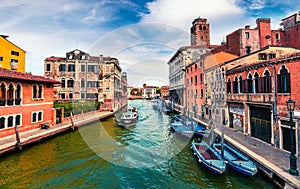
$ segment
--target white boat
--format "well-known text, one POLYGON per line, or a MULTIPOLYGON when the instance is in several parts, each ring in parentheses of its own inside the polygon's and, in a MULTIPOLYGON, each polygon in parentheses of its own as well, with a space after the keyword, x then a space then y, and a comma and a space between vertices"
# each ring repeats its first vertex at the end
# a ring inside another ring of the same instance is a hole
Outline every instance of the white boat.
POLYGON ((122 113, 122 115, 118 123, 121 126, 127 127, 135 125, 136 121, 137 123, 138 117, 138 113, 135 107, 131 108, 129 108, 127 112, 122 113))

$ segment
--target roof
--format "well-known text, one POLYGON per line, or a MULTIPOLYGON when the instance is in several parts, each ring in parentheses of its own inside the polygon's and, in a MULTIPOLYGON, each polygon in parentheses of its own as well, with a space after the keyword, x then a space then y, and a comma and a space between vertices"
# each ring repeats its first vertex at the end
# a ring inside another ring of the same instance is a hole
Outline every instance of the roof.
POLYGON ((46 58, 45 61, 53 61, 66 60, 66 58, 64 57, 58 57, 53 56, 46 58))
POLYGON ((218 52, 214 54, 208 53, 209 54, 205 55, 205 59, 204 63, 205 69, 208 69, 212 67, 223 63, 237 58, 238 56, 227 52, 221 51, 219 52, 218 52))
POLYGON ((27 52, 21 48, 10 41, 6 39, 10 36, 5 35, 1 35, 0 33, 0 37, 1 37, 6 40, 6 41, 10 43, 21 50, 25 53, 27 52))
POLYGON ((36 76, 31 74, 18 72, 10 70, 4 68, 0 68, 0 78, 3 79, 13 80, 22 81, 29 81, 41 83, 59 84, 62 82, 58 81, 46 78, 42 76, 36 76))

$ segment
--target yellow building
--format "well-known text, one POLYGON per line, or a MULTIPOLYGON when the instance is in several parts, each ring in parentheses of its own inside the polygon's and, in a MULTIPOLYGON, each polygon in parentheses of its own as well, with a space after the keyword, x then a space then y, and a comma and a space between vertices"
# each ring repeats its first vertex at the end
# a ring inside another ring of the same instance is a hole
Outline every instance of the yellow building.
POLYGON ((7 40, 7 37, 9 36, 1 35, 0 36, 0 67, 5 68, 11 70, 15 70, 19 72, 25 72, 25 51, 11 42, 7 40))

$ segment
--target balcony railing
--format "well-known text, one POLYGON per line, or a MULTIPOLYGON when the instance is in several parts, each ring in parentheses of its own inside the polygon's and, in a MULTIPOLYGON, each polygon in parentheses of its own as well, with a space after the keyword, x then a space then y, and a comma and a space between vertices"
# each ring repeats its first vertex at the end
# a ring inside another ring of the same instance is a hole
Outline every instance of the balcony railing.
POLYGON ((252 94, 246 93, 248 94, 227 94, 227 100, 232 101, 252 102, 263 103, 272 103, 274 102, 274 98, 273 94, 269 93, 260 93, 252 94))

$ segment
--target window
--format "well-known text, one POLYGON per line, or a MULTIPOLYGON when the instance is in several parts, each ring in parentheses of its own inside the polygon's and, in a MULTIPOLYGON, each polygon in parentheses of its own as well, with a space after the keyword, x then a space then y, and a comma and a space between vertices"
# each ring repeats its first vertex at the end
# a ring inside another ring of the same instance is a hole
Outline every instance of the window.
POLYGON ((202 30, 202 25, 200 25, 199 28, 199 30, 202 30))
POLYGON ((238 79, 236 76, 234 81, 233 85, 234 83, 233 89, 233 93, 239 93, 238 86, 238 79))
POLYGON ((264 83, 263 81, 264 86, 263 84, 264 90, 264 92, 267 93, 271 93, 271 86, 272 88, 271 82, 271 78, 270 73, 267 69, 266 72, 264 74, 264 81, 263 79, 264 83))
POLYGON ((65 93, 62 93, 61 95, 61 99, 65 99, 65 93))
POLYGON ((246 46, 246 55, 250 54, 251 50, 251 47, 250 46, 246 46))
POLYGON ((92 87, 92 81, 88 81, 87 83, 87 87, 90 88, 92 87))
POLYGON ((8 126, 6 127, 13 127, 13 116, 9 116, 8 119, 8 126))
POLYGON ((98 81, 93 81, 93 87, 98 87, 98 81))
POLYGON ((69 99, 73 99, 73 93, 69 93, 69 99))
POLYGON ((51 65, 50 64, 46 64, 46 71, 49 71, 47 72, 51 71, 51 65))
POLYGON ((261 93, 262 92, 261 88, 262 87, 258 84, 262 82, 259 81, 259 76, 257 72, 256 72, 254 76, 255 89, 255 93, 261 93))
POLYGON ((36 119, 37 113, 33 113, 32 116, 32 122, 36 122, 37 120, 36 119))
POLYGON ((204 24, 203 29, 204 30, 206 30, 206 26, 204 24))
POLYGON ((71 72, 75 72, 75 65, 73 64, 69 64, 68 67, 68 71, 71 72))
POLYGON ((19 52, 15 51, 11 51, 11 55, 18 56, 19 56, 19 52))
POLYGON ((12 84, 9 85, 7 96, 8 94, 8 100, 7 105, 10 105, 8 106, 13 105, 14 97, 14 88, 12 84))
POLYGON ((259 53, 258 55, 258 59, 261 60, 267 60, 267 54, 265 53, 259 53))
POLYGON ((200 93, 200 97, 203 98, 203 89, 201 89, 200 93))
POLYGON ((59 67, 59 71, 64 72, 66 71, 66 65, 65 64, 61 64, 59 67))
POLYGON ((38 121, 42 121, 43 117, 43 116, 42 112, 39 112, 38 115, 38 121))
POLYGON ((278 40, 280 40, 280 33, 276 33, 275 35, 275 39, 278 40))
POLYGON ((82 77, 81 80, 81 88, 85 88, 85 81, 82 77))
POLYGON ((85 72, 85 65, 81 65, 81 72, 85 72))
POLYGON ((67 87, 69 88, 73 88, 74 86, 74 80, 73 79, 69 79, 67 82, 67 87))
POLYGON ((248 91, 247 89, 248 93, 254 93, 253 83, 252 76, 250 73, 247 80, 248 82, 247 81, 248 87, 248 91))
POLYGON ((39 85, 38 96, 38 98, 42 98, 43 97, 42 93, 43 95, 43 89, 42 85, 39 85))
POLYGON ((61 82, 62 82, 61 87, 64 88, 65 88, 65 79, 63 78, 62 77, 61 82))
POLYGON ((5 127, 5 119, 6 118, 2 117, 0 119, 0 129, 4 129, 5 127))
POLYGON ((81 93, 81 99, 85 99, 85 93, 81 93))
POLYGON ((21 103, 21 86, 22 85, 18 84, 15 92, 15 105, 20 105, 21 103))
POLYGON ((33 99, 37 98, 37 86, 35 85, 33 85, 33 91, 32 89, 33 96, 32 94, 33 99))
POLYGON ((197 68, 197 63, 195 63, 195 71, 197 68))
POLYGON ((278 92, 281 93, 290 93, 290 74, 286 68, 285 65, 282 65, 280 70, 280 74, 277 75, 278 87, 278 92))
POLYGON ((11 59, 11 62, 15 62, 18 63, 18 60, 16 59, 11 59))
POLYGON ((96 66, 94 65, 88 65, 88 72, 96 72, 96 66))
POLYGON ((204 82, 203 81, 203 74, 201 72, 200 77, 200 83, 204 82))
POLYGON ((195 83, 196 85, 198 81, 197 80, 197 75, 195 75, 195 83))
POLYGON ((239 89, 240 89, 240 93, 243 92, 243 83, 242 76, 240 76, 239 79, 239 86, 240 84, 239 89))
POLYGON ((21 124, 21 116, 19 115, 17 115, 15 121, 15 125, 17 126, 21 124))
POLYGON ((231 93, 231 81, 229 77, 227 84, 227 93, 231 93))
POLYGON ((69 55, 68 59, 72 59, 74 57, 71 55, 69 55))
POLYGON ((250 38, 250 36, 249 32, 245 32, 245 38, 248 39, 250 38))
POLYGON ((0 61, 3 61, 3 57, 1 55, 0 57, 0 61))
POLYGON ((200 68, 204 67, 203 66, 203 61, 200 61, 200 68))

